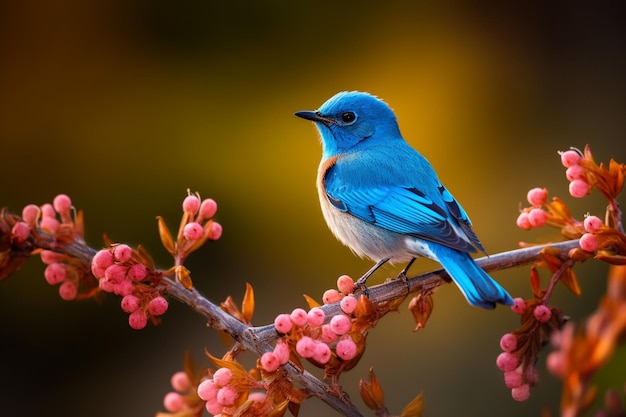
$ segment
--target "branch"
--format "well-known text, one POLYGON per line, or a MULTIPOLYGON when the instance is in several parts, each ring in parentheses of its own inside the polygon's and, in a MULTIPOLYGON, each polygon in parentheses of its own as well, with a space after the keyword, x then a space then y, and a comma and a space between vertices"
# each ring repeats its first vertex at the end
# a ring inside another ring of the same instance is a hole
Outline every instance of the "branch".
MULTIPOLYGON (((207 319, 207 326, 227 333, 244 348, 259 355, 272 350, 271 342, 280 336, 273 325, 250 327, 228 314, 193 288, 187 289, 175 280, 164 277, 159 285, 161 290, 189 307, 207 319)), ((407 282, 396 279, 369 288, 368 298, 375 305, 404 298, 408 293, 423 292, 430 292, 439 286, 451 282, 445 271, 441 269, 409 278, 407 282)), ((477 263, 488 272, 506 269, 530 264, 538 260, 538 255, 544 248, 549 246, 558 250, 564 258, 570 250, 578 247, 578 240, 570 240, 564 242, 530 247, 505 252, 477 259, 477 263)), ((311 394, 321 399, 339 412, 347 416, 361 416, 360 412, 353 406, 345 396, 340 397, 331 393, 330 387, 308 372, 291 362, 281 368, 291 379, 299 383, 311 394)), ((89 246, 80 238, 65 244, 60 244, 53 235, 40 230, 33 237, 32 247, 50 250, 68 255, 86 264, 90 264, 93 257, 97 251, 89 246)), ((322 306, 328 317, 339 314, 341 310, 339 303, 322 306)))

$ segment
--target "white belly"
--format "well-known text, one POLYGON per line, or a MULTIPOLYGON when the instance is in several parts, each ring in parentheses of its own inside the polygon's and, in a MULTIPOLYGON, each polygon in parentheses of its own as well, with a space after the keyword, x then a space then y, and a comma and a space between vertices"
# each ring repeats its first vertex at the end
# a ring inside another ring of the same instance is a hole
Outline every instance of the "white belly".
POLYGON ((391 263, 405 263, 418 256, 424 256, 432 259, 434 256, 428 247, 428 242, 417 239, 413 237, 392 232, 375 225, 368 223, 349 214, 340 211, 333 207, 325 197, 321 202, 321 206, 324 217, 330 229, 336 237, 340 241, 360 257, 367 257, 377 262, 388 257, 391 263))

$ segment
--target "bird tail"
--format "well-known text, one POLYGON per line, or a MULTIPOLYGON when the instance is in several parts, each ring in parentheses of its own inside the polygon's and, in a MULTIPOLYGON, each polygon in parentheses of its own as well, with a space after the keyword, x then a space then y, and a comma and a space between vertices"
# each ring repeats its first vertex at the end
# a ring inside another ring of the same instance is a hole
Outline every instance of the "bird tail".
POLYGON ((494 309, 496 303, 511 305, 513 304, 513 300, 507 291, 484 271, 479 267, 468 253, 459 251, 442 245, 429 245, 429 247, 436 256, 438 261, 445 269, 464 295, 470 304, 488 309, 494 309))

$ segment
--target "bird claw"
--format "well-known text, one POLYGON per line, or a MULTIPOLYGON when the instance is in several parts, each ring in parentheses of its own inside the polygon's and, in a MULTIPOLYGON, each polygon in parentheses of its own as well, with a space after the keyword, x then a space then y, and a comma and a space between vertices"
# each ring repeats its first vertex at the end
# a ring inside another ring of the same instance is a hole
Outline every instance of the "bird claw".
POLYGON ((370 276, 379 268, 390 259, 388 258, 384 258, 379 261, 369 270, 361 277, 357 280, 354 286, 354 291, 355 291, 360 289, 365 296, 368 296, 369 291, 366 285, 366 283, 370 276))

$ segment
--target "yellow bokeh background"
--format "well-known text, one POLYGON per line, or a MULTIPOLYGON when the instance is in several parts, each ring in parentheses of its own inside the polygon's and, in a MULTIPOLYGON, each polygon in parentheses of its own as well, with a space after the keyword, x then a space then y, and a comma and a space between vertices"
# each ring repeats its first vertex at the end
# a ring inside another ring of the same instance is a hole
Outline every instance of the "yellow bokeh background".
MULTIPOLYGON (((176 228, 187 188, 217 200, 224 236, 191 256, 188 265, 197 288, 217 303, 230 294, 240 301, 246 282, 253 284, 257 295, 256 325, 270 323, 275 315, 305 304, 302 293, 318 298, 344 272, 356 277, 372 265, 336 242, 321 218, 314 183, 321 148, 313 125, 291 115, 295 110, 313 110, 338 91, 358 89, 379 95, 396 111, 404 137, 431 161, 443 181, 465 208, 489 253, 516 248, 518 240, 535 242, 559 239, 551 229, 523 233, 514 223, 529 188, 542 185, 565 200, 579 219, 587 212, 603 216, 605 204, 596 192, 584 200, 571 199, 557 151, 589 143, 598 161, 626 161, 624 110, 626 61, 624 13, 601 5, 563 6, 543 2, 476 7, 455 2, 276 2, 56 1, 5 1, 0 9, 0 205, 18 213, 25 204, 50 202, 57 193, 67 193, 85 213, 88 243, 99 248, 103 232, 116 241, 145 245, 163 268, 171 264, 158 240, 155 216, 161 215, 176 228)), ((1 376, 0 415, 149 416, 161 410, 170 375, 181 368, 185 349, 202 364, 204 347, 219 356, 224 350, 215 331, 206 328, 200 317, 174 301, 160 326, 133 332, 113 295, 103 302, 64 303, 42 277, 43 265, 35 259, 0 286, 1 376)), ((443 286, 435 296, 435 311, 426 328, 415 334, 406 306, 381 321, 368 337, 368 350, 358 367, 340 378, 346 391, 364 411, 356 386, 372 365, 382 383, 390 410, 396 414, 421 390, 424 394, 426 416, 538 415, 544 406, 557 413, 560 383, 544 370, 545 348, 538 365, 540 382, 526 403, 514 403, 495 364, 500 336, 518 325, 518 318, 505 308, 490 312, 467 305, 454 286, 443 286)), ((580 299, 558 287, 552 300, 577 322, 592 311, 604 289, 607 266, 589 262, 576 266, 584 296, 580 299)), ((530 297, 526 268, 493 274, 515 296, 530 297)), ((601 386, 622 386, 626 359, 622 350, 598 380, 601 386)), ((300 416, 335 415, 315 399, 304 404, 300 416)), ((423 259, 411 271, 430 270, 437 265, 423 259)), ((372 280, 393 276, 398 271, 390 266, 372 280)))

